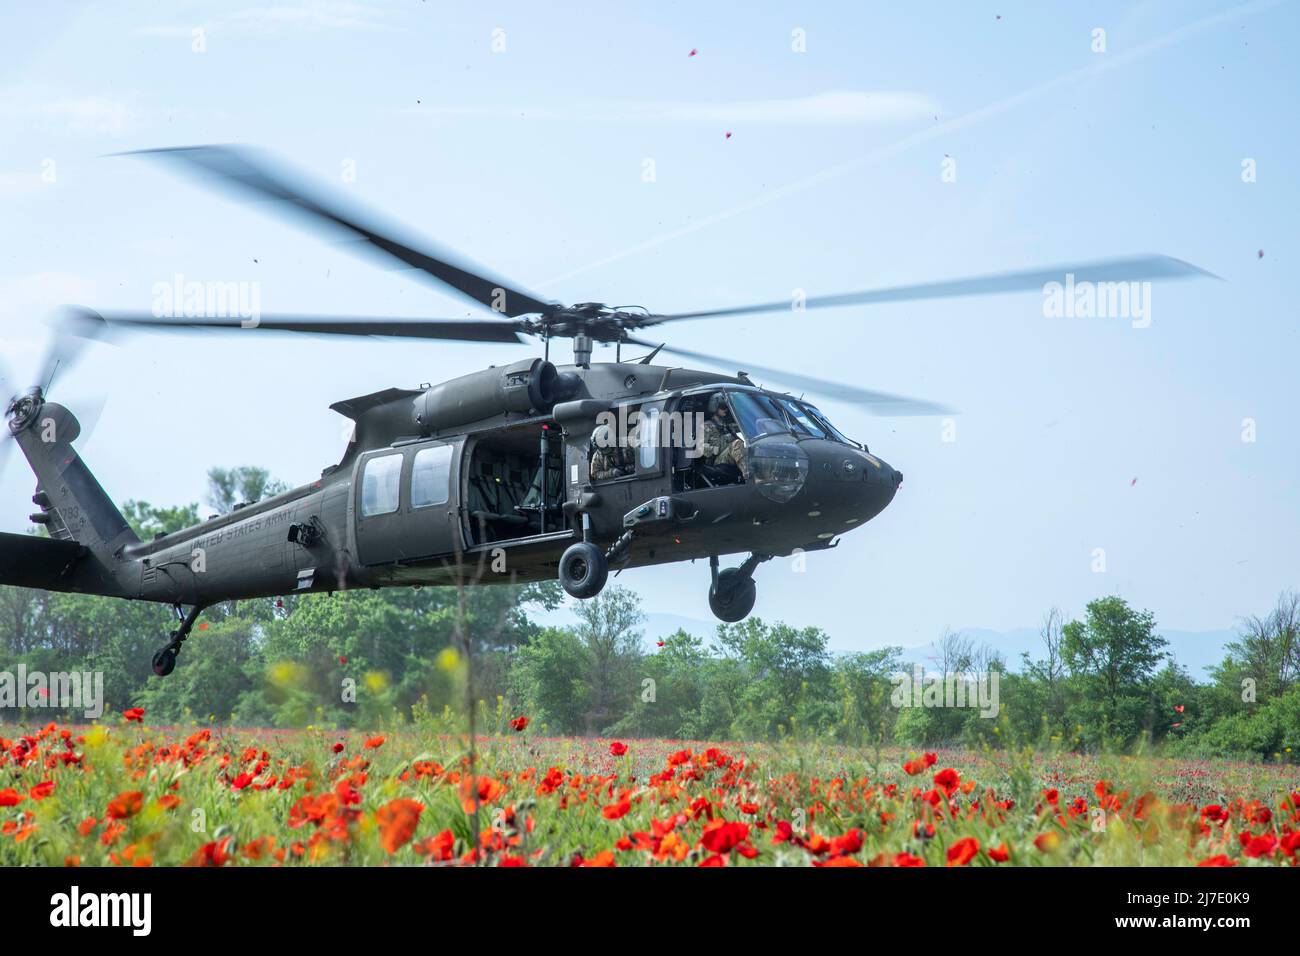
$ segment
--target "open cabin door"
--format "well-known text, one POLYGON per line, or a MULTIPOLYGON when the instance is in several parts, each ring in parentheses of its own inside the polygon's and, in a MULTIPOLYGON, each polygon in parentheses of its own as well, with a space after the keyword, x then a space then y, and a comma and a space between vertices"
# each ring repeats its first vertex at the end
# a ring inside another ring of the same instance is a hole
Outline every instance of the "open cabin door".
POLYGON ((354 487, 358 558, 363 565, 401 563, 451 555, 462 547, 458 520, 460 458, 464 438, 425 441, 367 453, 358 462, 354 487))

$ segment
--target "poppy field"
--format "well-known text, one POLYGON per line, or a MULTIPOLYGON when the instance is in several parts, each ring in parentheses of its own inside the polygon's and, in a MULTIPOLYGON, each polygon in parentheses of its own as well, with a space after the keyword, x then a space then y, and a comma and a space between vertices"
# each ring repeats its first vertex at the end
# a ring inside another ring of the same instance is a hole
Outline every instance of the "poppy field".
POLYGON ((1300 846, 1300 777, 1295 766, 1066 754, 868 751, 814 743, 772 745, 535 737, 525 716, 512 721, 510 735, 479 737, 472 760, 464 736, 399 729, 386 734, 151 728, 137 707, 112 724, 0 731, 0 865, 95 866, 437 865, 538 866, 1035 866, 1080 865, 1295 866, 1300 846))

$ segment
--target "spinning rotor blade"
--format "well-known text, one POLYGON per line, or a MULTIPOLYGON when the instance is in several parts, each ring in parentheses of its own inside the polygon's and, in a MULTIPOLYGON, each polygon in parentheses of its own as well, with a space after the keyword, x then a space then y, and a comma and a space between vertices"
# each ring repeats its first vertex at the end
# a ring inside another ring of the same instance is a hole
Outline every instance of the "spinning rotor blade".
MULTIPOLYGON (((98 314, 88 309, 66 309, 52 322, 51 339, 37 367, 37 374, 34 381, 24 381, 0 363, 0 398, 6 409, 10 402, 18 398, 27 390, 36 387, 48 392, 55 375, 68 372, 84 352, 89 342, 102 337, 103 323, 98 314)), ((80 421, 83 440, 88 437, 103 410, 105 398, 92 399, 82 408, 89 411, 80 421)), ((0 425, 0 474, 6 466, 15 442, 6 421, 0 425)))
POLYGON ((148 313, 114 312, 102 313, 104 322, 111 326, 115 325, 180 330, 206 329, 283 331, 319 334, 398 337, 520 344, 519 332, 528 330, 523 323, 499 320, 477 320, 294 316, 290 315, 264 316, 245 325, 237 318, 160 318, 148 313))
MULTIPOLYGON (((1026 291, 1040 291, 1050 282, 1064 283, 1068 274, 1072 275, 1074 284, 1127 282, 1159 279, 1218 278, 1205 270, 1184 261, 1161 255, 1145 255, 1003 273, 849 293, 808 298, 803 305, 804 309, 921 300, 1026 291)), ((643 326, 688 319, 794 311, 792 301, 775 302, 710 310, 650 316, 639 324, 643 326)))
POLYGON ((342 230, 410 267, 421 271, 507 318, 549 311, 551 304, 517 288, 490 277, 477 268, 458 263, 450 254, 424 252, 387 235, 378 228, 342 211, 339 207, 316 198, 304 189, 290 185, 285 173, 278 173, 269 159, 248 148, 228 145, 201 146, 142 150, 132 154, 157 157, 184 165, 253 197, 287 202, 294 210, 319 224, 342 230))
POLYGON ((29 385, 36 385, 48 391, 56 374, 65 374, 78 361, 90 343, 103 337, 105 329, 101 316, 91 309, 65 307, 52 322, 51 340, 38 367, 38 377, 29 385))
MULTIPOLYGON (((796 387, 805 391, 851 404, 861 405, 872 414, 888 416, 904 416, 953 414, 955 410, 939 404, 884 392, 865 389, 841 383, 832 382, 779 369, 723 358, 665 345, 659 347, 664 351, 723 367, 741 367, 765 378, 796 387)), ((628 337, 625 341, 629 343, 654 348, 656 344, 628 337)))

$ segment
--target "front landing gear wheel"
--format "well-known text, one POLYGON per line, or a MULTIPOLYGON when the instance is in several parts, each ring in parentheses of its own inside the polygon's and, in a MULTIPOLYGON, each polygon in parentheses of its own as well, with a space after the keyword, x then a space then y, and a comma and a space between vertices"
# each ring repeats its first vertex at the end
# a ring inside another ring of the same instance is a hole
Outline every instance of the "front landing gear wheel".
POLYGON ((579 542, 570 546, 564 553, 559 564, 559 580, 563 588, 570 596, 580 599, 585 599, 597 596, 605 585, 608 577, 608 563, 604 553, 595 545, 589 542, 579 542))
POLYGON ((716 583, 709 588, 709 604, 712 612, 717 618, 726 623, 735 623, 741 621, 752 611, 756 601, 756 585, 753 579, 738 568, 729 568, 719 572, 716 583))
POLYGON ((153 654, 152 663, 153 672, 159 677, 166 677, 173 671, 177 660, 177 648, 169 644, 153 654))

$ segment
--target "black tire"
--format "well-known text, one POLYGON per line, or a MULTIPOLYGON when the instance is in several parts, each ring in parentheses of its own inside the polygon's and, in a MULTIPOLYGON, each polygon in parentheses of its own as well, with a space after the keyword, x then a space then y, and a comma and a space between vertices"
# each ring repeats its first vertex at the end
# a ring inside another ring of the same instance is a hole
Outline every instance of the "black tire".
POLYGON ((748 616, 756 602, 756 584, 752 578, 742 575, 738 569, 730 568, 719 572, 717 585, 709 588, 709 603, 712 613, 720 620, 726 623, 736 623, 748 616))
POLYGON ((608 563, 603 552, 596 545, 586 542, 580 542, 571 546, 564 552, 559 565, 559 580, 563 588, 570 596, 580 599, 588 599, 600 593, 608 580, 608 563))
POLYGON ((177 651, 171 647, 165 647, 154 654, 152 661, 153 672, 159 677, 165 677, 173 672, 177 658, 177 651))

